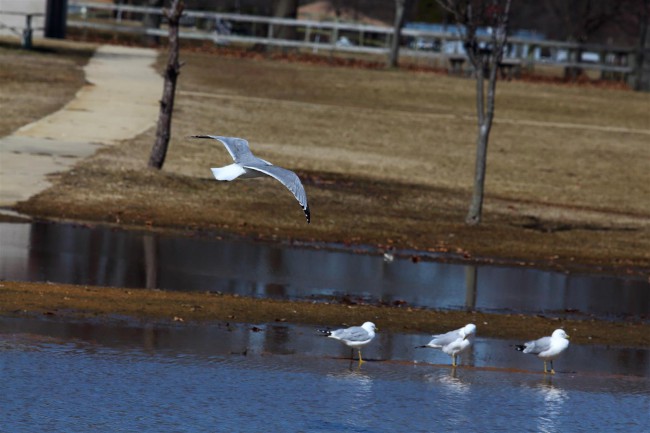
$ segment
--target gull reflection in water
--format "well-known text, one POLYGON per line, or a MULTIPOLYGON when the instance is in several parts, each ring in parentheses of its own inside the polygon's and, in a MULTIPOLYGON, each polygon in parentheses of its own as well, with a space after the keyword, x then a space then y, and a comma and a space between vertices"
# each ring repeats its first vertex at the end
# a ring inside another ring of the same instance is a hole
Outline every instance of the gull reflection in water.
POLYGON ((539 410, 538 423, 539 425, 538 432, 549 433, 562 432, 563 430, 561 421, 563 413, 563 408, 568 398, 568 392, 554 385, 550 376, 544 378, 543 381, 536 385, 535 389, 542 398, 542 404, 539 410))
POLYGON ((337 413, 341 422, 348 428, 352 428, 355 430, 366 430, 374 421, 375 414, 372 407, 374 399, 373 396, 373 379, 367 374, 357 368, 355 369, 350 369, 340 372, 327 374, 328 388, 332 387, 333 395, 337 395, 335 406, 333 413, 337 413))
POLYGON ((460 396, 466 394, 470 391, 470 387, 469 383, 465 382, 459 374, 457 368, 452 368, 448 373, 442 374, 429 374, 425 376, 425 381, 432 383, 437 383, 443 385, 447 392, 460 396))
POLYGON ((458 375, 457 369, 452 369, 448 375, 444 375, 440 377, 440 383, 444 385, 447 389, 447 390, 455 393, 459 395, 467 394, 470 390, 470 385, 462 380, 458 375))
POLYGON ((471 390, 471 385, 463 377, 463 371, 453 368, 450 370, 446 370, 441 374, 428 374, 423 378, 435 388, 436 400, 440 407, 444 407, 444 415, 447 421, 454 426, 453 430, 462 430, 462 426, 466 426, 470 424, 471 420, 466 409, 472 405, 470 401, 472 397, 471 390))

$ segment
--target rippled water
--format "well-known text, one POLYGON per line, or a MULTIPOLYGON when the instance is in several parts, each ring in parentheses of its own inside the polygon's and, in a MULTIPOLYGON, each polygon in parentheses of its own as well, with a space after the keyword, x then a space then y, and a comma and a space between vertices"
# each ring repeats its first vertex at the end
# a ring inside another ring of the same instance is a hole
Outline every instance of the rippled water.
POLYGON ((427 432, 432 431, 479 432, 507 431, 574 432, 648 431, 650 400, 649 351, 573 346, 556 362, 557 376, 540 375, 541 362, 513 350, 513 342, 478 338, 475 349, 454 372, 448 365, 449 358, 439 352, 412 348, 429 338, 424 335, 381 334, 363 353, 370 360, 359 368, 345 359, 350 352, 338 342, 317 336, 313 329, 282 324, 197 326, 140 326, 135 324, 65 323, 32 319, 0 319, 0 368, 3 390, 0 394, 1 431, 111 432, 126 431, 151 432, 260 432, 427 432))
MULTIPOLYGON (((381 333, 363 352, 366 362, 361 368, 349 361, 350 349, 331 339, 320 337, 314 329, 284 324, 144 325, 134 322, 66 322, 29 318, 0 318, 0 432, 215 432, 495 432, 650 431, 650 350, 574 345, 555 362, 556 376, 541 375, 542 362, 514 350, 513 345, 521 342, 481 338, 480 331, 472 351, 460 358, 461 367, 451 370, 449 357, 439 351, 414 348, 429 341, 430 335, 381 333)), ((324 299, 345 296, 379 302, 401 301, 429 307, 587 314, 618 319, 628 316, 647 318, 650 308, 650 285, 645 280, 567 274, 530 269, 431 262, 414 263, 400 257, 389 263, 378 256, 227 240, 179 238, 108 229, 52 224, 0 224, 0 279, 12 279, 189 290, 215 290, 253 296, 324 299)))

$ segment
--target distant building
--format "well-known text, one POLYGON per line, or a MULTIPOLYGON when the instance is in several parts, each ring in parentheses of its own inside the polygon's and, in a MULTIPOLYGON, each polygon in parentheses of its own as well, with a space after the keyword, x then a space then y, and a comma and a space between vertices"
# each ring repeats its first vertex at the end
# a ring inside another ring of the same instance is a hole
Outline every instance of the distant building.
MULTIPOLYGON (((516 51, 513 46, 508 45, 504 54, 505 58, 528 58, 538 60, 542 59, 542 52, 540 47, 535 46, 535 42, 547 40, 545 36, 538 32, 527 30, 516 30, 511 32, 509 38, 525 42, 516 46, 516 51)), ((446 54, 466 54, 462 41, 458 40, 441 41, 436 38, 428 38, 425 36, 414 38, 408 45, 413 49, 426 50, 430 50, 446 54)), ((404 28, 414 30, 438 33, 447 33, 458 37, 463 34, 464 28, 455 24, 407 23, 404 28)), ((492 34, 492 28, 480 27, 477 30, 477 36, 488 36, 492 34)), ((487 46, 487 42, 482 44, 487 46)))

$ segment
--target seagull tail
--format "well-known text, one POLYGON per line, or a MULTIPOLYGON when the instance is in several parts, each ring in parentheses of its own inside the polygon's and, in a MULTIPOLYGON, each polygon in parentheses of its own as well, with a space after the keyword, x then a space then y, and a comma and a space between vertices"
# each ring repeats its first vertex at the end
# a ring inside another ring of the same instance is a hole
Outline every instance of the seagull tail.
POLYGON ((224 167, 215 168, 211 168, 214 178, 221 181, 231 181, 241 176, 247 172, 241 167, 237 164, 232 164, 224 167))
POLYGON ((524 345, 515 345, 515 349, 518 351, 524 351, 526 348, 526 346, 524 345))
POLYGON ((317 332, 322 336, 327 337, 331 336, 331 331, 329 330, 322 329, 318 329, 317 332))

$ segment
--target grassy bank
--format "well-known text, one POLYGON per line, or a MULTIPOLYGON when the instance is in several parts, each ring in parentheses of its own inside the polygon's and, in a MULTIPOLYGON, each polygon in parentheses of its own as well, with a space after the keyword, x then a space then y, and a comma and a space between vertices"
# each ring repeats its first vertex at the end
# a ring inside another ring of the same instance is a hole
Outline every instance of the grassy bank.
POLYGON ((492 257, 564 268, 586 265, 624 273, 646 273, 650 267, 650 181, 646 163, 650 158, 648 114, 650 95, 622 90, 513 81, 499 83, 496 118, 490 142, 483 224, 472 228, 463 223, 469 203, 475 154, 474 81, 437 74, 338 67, 184 51, 169 152, 162 172, 144 169, 154 137, 154 128, 132 140, 102 150, 70 172, 56 176, 54 187, 18 206, 19 211, 42 217, 98 221, 161 228, 234 232, 249 236, 365 244, 455 253, 468 257, 492 257), (220 183, 211 180, 209 168, 232 162, 220 143, 187 139, 190 135, 204 133, 245 137, 259 156, 297 172, 303 179, 312 210, 313 223, 307 226, 292 196, 271 179, 220 183))
POLYGON ((0 118, 0 136, 8 135, 18 128, 34 121, 59 109, 73 98, 78 89, 84 84, 84 75, 83 68, 94 51, 94 45, 90 44, 39 41, 31 51, 21 49, 19 43, 13 39, 0 37, 0 109, 3 114, 0 118))
MULTIPOLYGON (((101 150, 68 172, 52 175, 53 187, 17 206, 19 211, 36 217, 93 221, 154 230, 201 231, 208 237, 231 233, 267 239, 336 242, 447 253, 466 259, 496 260, 563 269, 586 269, 645 276, 650 274, 650 181, 646 163, 650 160, 649 95, 621 90, 515 81, 498 83, 497 115, 490 144, 483 224, 473 227, 463 224, 472 185, 475 131, 474 81, 423 72, 373 70, 184 51, 169 152, 163 171, 146 170, 147 157, 154 138, 154 128, 133 139, 101 150), (312 224, 307 225, 298 204, 287 191, 271 179, 217 183, 208 168, 232 162, 220 143, 186 138, 205 133, 245 137, 258 156, 296 171, 304 182, 312 211, 312 224)), ((391 331, 438 332, 473 321, 487 337, 527 338, 563 326, 581 343, 648 345, 647 325, 582 321, 558 321, 547 318, 379 307, 279 302, 210 295, 2 282, 1 314, 48 313, 63 317, 128 315, 150 320, 231 320, 256 323, 282 320, 318 325, 354 324, 373 316, 380 326, 391 331)), ((83 83, 81 69, 93 47, 75 45, 26 53, 0 46, 0 72, 0 101, 15 110, 0 120, 3 135, 64 105, 83 83)))

